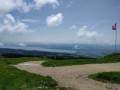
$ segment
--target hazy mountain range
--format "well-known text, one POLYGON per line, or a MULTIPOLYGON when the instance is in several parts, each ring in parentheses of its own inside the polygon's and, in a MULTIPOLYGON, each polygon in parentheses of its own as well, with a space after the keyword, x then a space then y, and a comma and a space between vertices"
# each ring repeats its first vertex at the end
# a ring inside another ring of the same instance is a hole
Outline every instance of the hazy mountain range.
MULTIPOLYGON (((76 54, 81 55, 95 57, 100 58, 108 54, 110 54, 114 52, 115 50, 115 46, 113 45, 105 45, 89 44, 36 44, 28 43, 30 44, 26 44, 22 46, 14 44, 6 44, 6 46, 2 46, 1 48, 5 48, 18 49, 33 50, 41 51, 52 52, 68 53, 76 54)), ((117 45, 117 52, 120 52, 120 45, 117 45)))

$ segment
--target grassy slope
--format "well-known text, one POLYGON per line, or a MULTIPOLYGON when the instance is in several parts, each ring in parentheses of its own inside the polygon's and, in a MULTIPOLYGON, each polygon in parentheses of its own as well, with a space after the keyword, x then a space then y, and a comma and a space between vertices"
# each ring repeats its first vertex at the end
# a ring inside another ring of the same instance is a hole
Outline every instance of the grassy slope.
MULTIPOLYGON (((57 82, 50 77, 48 75, 47 77, 35 74, 20 70, 14 67, 7 65, 10 64, 15 64, 28 61, 36 61, 41 59, 37 58, 33 58, 35 57, 29 58, 15 58, 9 59, 11 58, 6 58, 0 57, 0 90, 56 90, 57 82)), ((64 90, 66 88, 60 88, 60 90, 64 90)))
POLYGON ((93 74, 87 77, 94 79, 95 80, 96 80, 104 82, 109 82, 116 83, 120 84, 120 72, 103 72, 101 73, 93 74))
MULTIPOLYGON (((101 59, 82 59, 74 60, 76 59, 72 60, 50 60, 43 63, 44 66, 59 66, 74 65, 87 64, 102 63, 111 63, 120 62, 120 54, 118 55, 110 54, 112 55, 108 55, 101 59)), ((116 83, 120 84, 120 72, 102 72, 104 73, 99 73, 90 75, 89 78, 93 78, 92 79, 104 82, 109 82, 116 83)))
POLYGON ((42 64, 42 65, 47 66, 62 66, 71 65, 75 65, 88 64, 102 63, 111 63, 120 62, 120 53, 119 55, 115 55, 111 54, 112 55, 107 55, 106 57, 99 59, 79 59, 65 60, 49 60, 43 63, 42 64))

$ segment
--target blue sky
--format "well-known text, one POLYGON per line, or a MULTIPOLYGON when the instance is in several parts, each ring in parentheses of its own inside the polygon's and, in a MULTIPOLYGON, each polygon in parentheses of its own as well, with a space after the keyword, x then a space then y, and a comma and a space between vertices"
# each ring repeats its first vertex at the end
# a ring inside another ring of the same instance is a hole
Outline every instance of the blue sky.
POLYGON ((6 45, 4 44, 7 43, 16 43, 19 45, 24 46, 26 42, 27 43, 77 43, 108 44, 114 44, 115 38, 115 31, 112 30, 112 25, 114 25, 116 21, 118 25, 117 27, 118 29, 118 44, 120 44, 120 0, 4 0, 0 0, 0 46, 6 45))

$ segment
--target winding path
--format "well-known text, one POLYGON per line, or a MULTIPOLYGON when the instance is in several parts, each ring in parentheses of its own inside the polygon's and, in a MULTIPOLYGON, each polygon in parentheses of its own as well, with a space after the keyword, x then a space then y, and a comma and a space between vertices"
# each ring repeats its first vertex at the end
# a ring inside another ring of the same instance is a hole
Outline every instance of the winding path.
POLYGON ((116 63, 100 64, 94 64, 78 65, 69 66, 55 67, 44 67, 40 64, 44 61, 30 61, 32 62, 27 62, 16 65, 13 65, 16 67, 22 70, 26 70, 26 71, 42 75, 46 76, 50 76, 57 81, 58 81, 59 85, 61 86, 70 87, 76 90, 120 90, 120 84, 103 83, 98 81, 96 81, 88 78, 87 79, 88 75, 100 72, 118 71, 120 71, 120 63, 116 63))

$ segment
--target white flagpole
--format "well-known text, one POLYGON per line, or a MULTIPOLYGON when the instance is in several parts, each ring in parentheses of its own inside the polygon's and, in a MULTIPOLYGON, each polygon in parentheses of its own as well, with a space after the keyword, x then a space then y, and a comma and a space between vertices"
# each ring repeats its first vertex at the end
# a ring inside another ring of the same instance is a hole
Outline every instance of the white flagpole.
POLYGON ((115 42, 115 53, 117 53, 117 22, 116 24, 116 31, 115 42))

